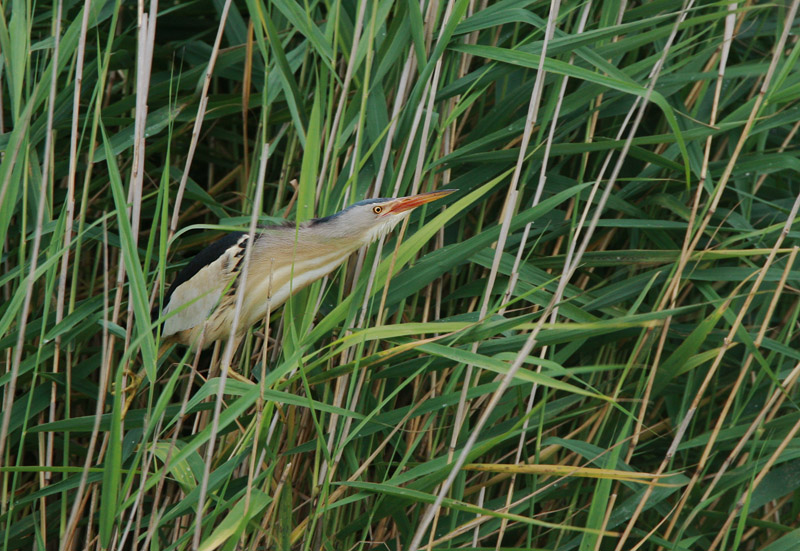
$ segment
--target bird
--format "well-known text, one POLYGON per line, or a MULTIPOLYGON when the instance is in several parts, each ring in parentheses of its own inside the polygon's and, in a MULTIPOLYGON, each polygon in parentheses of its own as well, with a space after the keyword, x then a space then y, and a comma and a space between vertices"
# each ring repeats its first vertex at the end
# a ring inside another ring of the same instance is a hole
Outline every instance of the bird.
POLYGON ((297 292, 335 270, 354 252, 388 234, 417 207, 447 196, 457 190, 444 189, 398 198, 379 198, 362 200, 332 215, 301 223, 262 227, 257 230, 250 245, 250 234, 242 232, 230 233, 199 252, 179 273, 165 294, 160 311, 154 311, 154 316, 163 321, 161 336, 163 343, 184 345, 193 350, 209 347, 212 343, 232 337, 239 341, 249 328, 265 318, 267 311, 273 312, 297 292), (236 296, 242 280, 244 293, 236 334, 231 335, 235 312, 236 296), (244 260, 248 244, 251 249, 247 278, 243 278, 244 260))

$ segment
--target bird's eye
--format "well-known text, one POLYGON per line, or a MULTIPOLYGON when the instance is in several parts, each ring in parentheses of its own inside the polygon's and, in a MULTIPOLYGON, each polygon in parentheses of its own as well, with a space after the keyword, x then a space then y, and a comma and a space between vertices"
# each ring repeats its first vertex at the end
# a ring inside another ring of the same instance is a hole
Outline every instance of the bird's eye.
POLYGON ((380 214, 382 211, 383 210, 381 206, 376 206, 372 209, 375 215, 376 214, 380 214))

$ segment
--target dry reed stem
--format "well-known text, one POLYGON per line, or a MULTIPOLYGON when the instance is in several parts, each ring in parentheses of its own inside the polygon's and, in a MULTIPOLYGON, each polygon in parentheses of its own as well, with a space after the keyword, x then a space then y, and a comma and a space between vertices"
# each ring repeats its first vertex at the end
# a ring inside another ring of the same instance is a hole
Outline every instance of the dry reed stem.
MULTIPOLYGON (((565 95, 568 77, 563 75, 555 108, 550 123, 549 131, 545 144, 545 149, 540 171, 538 185, 530 208, 535 207, 539 202, 545 186, 547 165, 562 103, 565 95)), ((501 316, 505 310, 505 306, 510 300, 519 276, 519 268, 532 224, 528 223, 524 228, 522 236, 513 265, 509 282, 500 311, 501 316)), ((534 384, 529 395, 525 413, 525 419, 518 442, 515 460, 515 464, 520 462, 529 422, 529 415, 533 407, 538 385, 534 384)), ((555 27, 555 17, 549 17, 543 46, 542 59, 544 59, 546 44, 553 38, 555 27)), ((576 34, 580 35, 584 30, 592 2, 588 1, 584 7, 578 25, 576 34)), ((510 505, 516 482, 516 472, 512 477, 506 493, 506 506, 510 505)), ((495 549, 499 550, 508 521, 503 519, 499 530, 495 549)), ((547 347, 543 347, 539 357, 545 358, 547 351, 547 347)), ((568 61, 571 66, 574 62, 575 54, 573 53, 568 61)), ((555 315, 550 321, 556 322, 555 315)), ((536 372, 542 371, 540 365, 536 372)), ((477 526, 475 533, 477 538, 478 531, 477 526)))
MULTIPOLYGON (((101 367, 98 397, 90 439, 80 479, 68 520, 66 524, 59 548, 60 551, 66 551, 73 548, 73 540, 77 527, 90 467, 93 459, 95 445, 99 434, 101 417, 104 410, 106 393, 110 371, 110 363, 101 367)), ((109 310, 109 270, 110 266, 108 250, 108 235, 105 218, 103 218, 103 299, 104 303, 103 316, 104 320, 102 335, 101 358, 108 358, 107 350, 111 343, 111 339, 108 331, 107 314, 109 310)), ((88 523, 90 531, 93 523, 88 523)))
MULTIPOLYGON (((348 479, 348 482, 353 482, 358 480, 366 470, 391 441, 394 436, 400 429, 413 415, 416 410, 431 396, 430 390, 422 399, 412 406, 403 418, 393 427, 391 431, 369 456, 348 479)), ((310 519, 306 518, 298 523, 297 527, 293 530, 289 541, 294 544, 300 539, 307 528, 310 519)), ((341 498, 348 490, 347 485, 342 485, 329 495, 325 501, 325 506, 330 506, 341 498)))
MULTIPOLYGON (((2 422, 0 422, 0 466, 3 466, 8 433, 18 378, 28 320, 33 294, 42 236, 45 205, 46 200, 40 200, 37 207, 36 224, 34 232, 34 241, 30 259, 31 269, 24 283, 26 290, 18 327, 18 333, 12 361, 8 386, 4 390, 4 396, 2 422)), ((43 198, 47 196, 47 188, 51 173, 51 159, 53 155, 53 116, 57 92, 58 63, 61 27, 61 2, 58 7, 54 32, 54 41, 51 78, 47 112, 45 142, 39 196, 43 198)), ((1 204, 5 187, 0 195, 1 204)))
MULTIPOLYGON (((696 232, 694 238, 684 250, 679 261, 677 272, 669 284, 668 290, 662 301, 661 308, 665 306, 666 301, 671 299, 674 305, 684 268, 688 262, 691 252, 695 250, 700 239, 709 223, 733 170, 735 164, 752 127, 762 104, 791 26, 787 24, 783 30, 757 97, 733 154, 726 166, 721 178, 715 189, 709 210, 696 232)), ((699 401, 709 384, 721 360, 721 356, 728 347, 725 346, 699 388, 678 430, 681 435, 691 422, 699 401)), ((695 473, 681 498, 680 507, 676 510, 680 512, 699 477, 700 468, 695 473)), ((781 234, 771 252, 769 260, 759 275, 758 285, 766 274, 766 270, 785 236, 781 234)), ((792 209, 792 213, 786 222, 790 226, 796 215, 800 199, 799 195, 792 209)), ((792 21, 800 2, 795 0, 790 9, 787 21, 792 21)), ((671 534, 676 518, 668 525, 666 538, 671 534)), ((637 515, 628 524, 631 529, 637 515)), ((644 496, 640 506, 642 507, 648 496, 644 496)), ((661 331, 668 331, 668 324, 661 331)), ((740 311, 740 317, 744 315, 744 311, 740 311)), ((667 463, 666 457, 662 465, 667 463)))
POLYGON ((249 238, 246 246, 242 271, 240 275, 241 281, 237 284, 235 308, 229 337, 227 341, 221 361, 222 367, 215 401, 210 434, 206 452, 203 475, 201 479, 194 533, 192 546, 196 550, 200 546, 202 534, 202 520, 203 516, 212 460, 222 407, 225 385, 235 349, 239 345, 238 329, 252 252, 252 248, 262 201, 267 162, 269 155, 269 144, 265 142, 261 154, 261 160, 252 211, 249 230, 249 238))
MULTIPOLYGON (((501 217, 501 229, 498 241, 494 246, 495 252, 481 303, 479 314, 479 319, 485 318, 488 311, 488 303, 494 286, 509 230, 511 219, 516 209, 519 182, 531 135, 537 120, 542 86, 545 74, 544 67, 547 46, 552 33, 560 2, 552 0, 548 18, 548 29, 545 34, 540 61, 530 99, 518 156, 506 197, 501 217)), ((472 364, 468 364, 465 372, 448 454, 448 462, 452 460, 455 449, 457 439, 466 416, 466 395, 471 383, 472 364)), ((476 353, 477 343, 474 343, 470 352, 476 353)))
MULTIPOLYGON (((560 281, 557 291, 536 326, 532 331, 498 388, 492 395, 490 402, 486 406, 437 496, 435 502, 429 507, 421 520, 409 547, 410 551, 417 551, 420 541, 428 527, 432 518, 440 508, 445 495, 453 483, 458 472, 477 441, 478 435, 526 358, 536 344, 538 335, 546 319, 554 310, 557 303, 557 297, 561 295, 576 269, 597 225, 601 213, 604 209, 611 190, 619 174, 623 162, 626 157, 644 113, 644 109, 648 103, 663 61, 654 66, 653 76, 635 118, 629 135, 624 144, 618 160, 603 194, 600 198, 594 215, 579 249, 575 256, 575 260, 560 281)), ((684 6, 671 34, 663 53, 662 60, 666 57, 670 45, 677 31, 679 23, 685 17, 687 6, 684 6)))
MULTIPOLYGON (((72 237, 72 227, 74 220, 75 198, 75 187, 77 164, 77 157, 78 125, 80 109, 80 96, 83 73, 84 58, 90 0, 85 0, 82 13, 81 26, 76 57, 72 117, 70 133, 70 140, 68 178, 66 201, 66 219, 64 229, 63 254, 60 267, 56 305, 55 325, 59 325, 63 318, 66 293, 66 285, 70 254, 70 244, 72 237)), ((54 380, 51 387, 51 401, 48 418, 49 422, 55 422, 55 413, 58 406, 57 399, 57 385, 54 380)), ((59 373, 61 335, 56 337, 53 361, 53 374, 59 373)), ((48 440, 45 466, 53 466, 53 446, 55 434, 51 432, 48 436, 48 440)), ((59 13, 63 3, 59 0, 59 13)), ((45 478, 49 481, 50 475, 45 478)), ((48 533, 44 528, 43 533, 48 533)))
MULTIPOLYGON (((338 418, 337 414, 332 414, 329 421, 328 453, 334 458, 332 467, 329 471, 329 464, 326 458, 321 467, 318 484, 322 485, 325 478, 331 480, 340 460, 343 449, 334 452, 334 443, 338 418)), ((345 79, 345 83, 337 110, 337 116, 334 122, 334 127, 338 126, 338 118, 341 114, 346 97, 348 77, 352 78, 353 67, 356 60, 356 52, 365 13, 366 0, 362 0, 359 16, 356 27, 356 38, 352 49, 345 79)), ((369 85, 372 55, 372 47, 368 47, 365 63, 365 82, 362 93, 360 122, 364 117, 364 109, 366 108, 369 85)), ((363 124, 359 124, 356 134, 356 141, 352 161, 350 167, 350 180, 355 176, 363 124)), ((346 382, 346 378, 340 376, 336 381, 336 390, 334 403, 338 408, 343 403, 346 382)), ((376 11, 374 8, 371 15, 368 40, 371 46, 374 40, 376 11)), ((357 401, 366 372, 362 370, 355 390, 353 394, 353 402, 357 401)), ((335 149, 336 134, 332 128, 325 154, 335 149)), ((345 418, 341 437, 346 439, 352 418, 345 418)), ((362 263, 361 261, 353 278, 353 290, 360 278, 362 263)), ((318 199, 321 195, 321 184, 325 173, 321 170, 318 188, 318 199)), ((359 253, 359 261, 364 260, 362 255, 366 254, 367 247, 363 247, 359 253)), ((318 311, 323 296, 321 291, 315 311, 318 311)), ((359 327, 363 327, 364 315, 361 316, 359 327)), ((375 193, 379 188, 379 184, 376 180, 375 193)), ((365 297, 365 302, 369 296, 369 289, 365 297)), ((350 349, 352 358, 354 349, 350 349)), ((376 259, 381 258, 378 252, 376 259)))
POLYGON ((736 518, 753 492, 761 483, 784 451, 793 440, 800 430, 800 420, 798 420, 786 434, 755 478, 749 485, 746 491, 742 492, 741 496, 729 514, 721 529, 719 530, 708 551, 715 551, 724 538, 728 535, 728 531, 736 518))
MULTIPOLYGON (((357 51, 360 43, 367 2, 367 0, 359 0, 358 15, 355 22, 354 39, 352 44, 348 63, 343 81, 338 103, 327 141, 327 147, 325 147, 316 190, 315 204, 318 204, 322 194, 322 185, 326 177, 327 166, 332 155, 336 149, 338 134, 340 120, 344 111, 344 106, 347 101, 350 83, 352 79, 357 59, 357 51)), ((352 166, 356 166, 356 160, 354 155, 352 166)))
POLYGON ((168 241, 172 239, 176 231, 182 201, 186 186, 188 182, 189 173, 199 139, 208 100, 208 93, 224 30, 232 0, 226 0, 222 10, 215 40, 210 57, 204 80, 188 153, 178 190, 175 199, 168 237, 168 241))

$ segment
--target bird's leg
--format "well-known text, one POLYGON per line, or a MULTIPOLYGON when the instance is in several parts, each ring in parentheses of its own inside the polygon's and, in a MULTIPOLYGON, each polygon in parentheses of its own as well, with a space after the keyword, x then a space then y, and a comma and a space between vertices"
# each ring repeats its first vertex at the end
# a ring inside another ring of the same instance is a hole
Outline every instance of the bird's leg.
POLYGON ((255 384, 254 382, 240 374, 234 370, 233 369, 229 369, 228 374, 231 378, 244 383, 251 385, 255 384))
MULTIPOLYGON (((231 341, 226 346, 228 345, 232 347, 232 351, 229 355, 224 353, 223 352, 220 368, 223 368, 222 362, 228 357, 233 358, 233 356, 240 346, 244 336, 233 336, 231 341)), ((227 367, 228 376, 237 381, 248 384, 254 384, 251 380, 240 374, 229 364, 227 367)))
POLYGON ((129 370, 126 370, 132 380, 121 390, 125 396, 125 400, 122 411, 123 420, 127 412, 136 396, 139 387, 145 376, 146 371, 143 367, 137 374, 129 370))
MULTIPOLYGON (((146 369, 142 368, 137 372, 135 373, 127 367, 126 369, 125 377, 130 377, 130 382, 121 390, 125 395, 125 401, 123 406, 122 415, 123 418, 130 407, 143 380, 146 374, 146 369)), ((172 345, 172 343, 163 343, 159 349, 155 359, 157 360, 163 356, 172 345)))

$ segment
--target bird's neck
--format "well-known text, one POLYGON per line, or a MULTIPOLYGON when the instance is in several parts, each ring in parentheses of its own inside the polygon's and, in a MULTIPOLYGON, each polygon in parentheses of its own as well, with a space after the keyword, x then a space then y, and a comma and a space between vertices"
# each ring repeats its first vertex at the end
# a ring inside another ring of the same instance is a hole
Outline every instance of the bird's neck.
POLYGON ((263 232, 257 242, 256 246, 258 257, 270 262, 276 267, 293 264, 297 267, 304 266, 312 267, 321 266, 331 266, 330 271, 342 264, 352 253, 365 244, 356 239, 339 237, 325 232, 313 226, 301 226, 300 227, 270 228, 263 232))
POLYGON ((320 250, 330 252, 338 252, 345 256, 345 258, 363 246, 367 245, 373 240, 367 240, 366 237, 361 239, 346 235, 342 236, 330 231, 323 227, 322 228, 312 225, 308 226, 301 226, 297 231, 297 247, 298 251, 307 250, 320 250))

